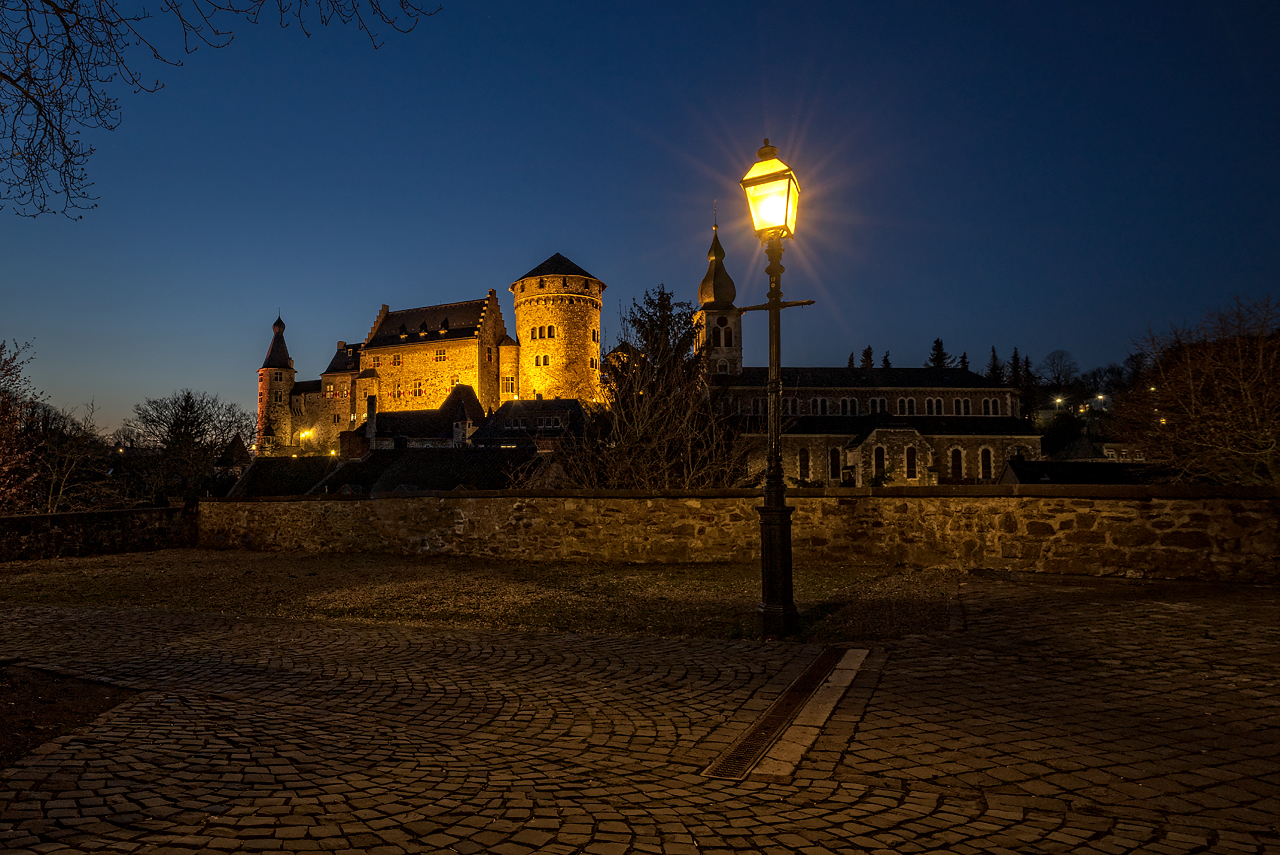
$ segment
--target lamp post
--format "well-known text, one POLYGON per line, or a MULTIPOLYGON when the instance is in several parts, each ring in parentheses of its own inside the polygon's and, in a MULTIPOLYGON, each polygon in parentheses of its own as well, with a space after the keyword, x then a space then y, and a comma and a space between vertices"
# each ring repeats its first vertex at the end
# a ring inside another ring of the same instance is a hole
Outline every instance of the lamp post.
POLYGON ((766 139, 757 154, 760 159, 740 181, 750 208, 754 230, 764 246, 769 263, 766 269, 770 284, 766 304, 744 307, 740 311, 766 310, 769 314, 769 370, 766 390, 768 401, 768 441, 763 505, 758 509, 761 521, 761 574, 762 598, 757 612, 761 637, 783 637, 796 631, 798 615, 793 601, 791 527, 792 508, 786 505, 780 447, 781 422, 780 313, 783 308, 813 304, 812 300, 783 302, 781 287, 783 240, 794 237, 800 187, 792 170, 777 159, 777 149, 766 139))

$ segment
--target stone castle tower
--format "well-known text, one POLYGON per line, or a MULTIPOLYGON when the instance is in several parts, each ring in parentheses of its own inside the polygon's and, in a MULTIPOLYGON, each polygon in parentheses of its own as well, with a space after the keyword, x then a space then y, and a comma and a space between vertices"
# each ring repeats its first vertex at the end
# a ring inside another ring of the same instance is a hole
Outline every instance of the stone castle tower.
POLYGON ((709 373, 738 375, 742 373, 741 313, 735 308, 736 288, 723 263, 725 252, 718 238, 718 226, 713 226, 713 239, 708 252, 708 269, 699 286, 698 297, 700 308, 696 318, 701 322, 706 343, 707 369, 709 373))
POLYGON ((519 394, 522 399, 576 398, 585 401, 599 400, 600 317, 604 284, 561 254, 557 253, 510 285, 510 290, 515 297, 516 334, 519 339, 519 394))
POLYGON ((292 431, 291 393, 294 385, 295 371, 284 338, 285 323, 278 316, 272 327, 274 333, 267 355, 258 373, 258 417, 256 445, 260 451, 275 445, 289 445, 292 431))

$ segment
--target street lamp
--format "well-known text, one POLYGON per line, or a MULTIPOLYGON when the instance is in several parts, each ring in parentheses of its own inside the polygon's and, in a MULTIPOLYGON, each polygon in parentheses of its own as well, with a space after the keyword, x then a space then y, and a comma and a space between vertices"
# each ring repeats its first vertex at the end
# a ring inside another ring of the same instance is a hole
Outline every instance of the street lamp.
POLYGON ((762 638, 781 637, 794 633, 798 623, 792 584, 791 507, 786 506, 780 449, 781 419, 780 332, 780 311, 784 308, 812 304, 813 300, 784 302, 780 285, 783 249, 782 239, 794 237, 798 205, 799 187, 794 172, 777 158, 777 149, 766 139, 757 154, 760 159, 740 181, 749 205, 755 231, 765 248, 769 264, 766 268, 770 283, 766 304, 744 307, 740 311, 767 310, 769 314, 769 371, 766 389, 768 401, 768 442, 763 505, 758 509, 761 521, 761 569, 762 599, 758 611, 759 626, 762 638))

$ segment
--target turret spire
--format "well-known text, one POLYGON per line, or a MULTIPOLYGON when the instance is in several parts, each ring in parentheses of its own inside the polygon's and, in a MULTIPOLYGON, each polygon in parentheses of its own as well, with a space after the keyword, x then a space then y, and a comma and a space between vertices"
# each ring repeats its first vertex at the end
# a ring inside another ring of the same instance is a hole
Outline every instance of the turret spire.
POLYGON ((700 285, 698 294, 699 302, 704 309, 725 309, 732 308, 736 295, 736 288, 723 263, 725 252, 718 238, 718 224, 713 226, 713 239, 707 255, 709 264, 707 272, 700 285))

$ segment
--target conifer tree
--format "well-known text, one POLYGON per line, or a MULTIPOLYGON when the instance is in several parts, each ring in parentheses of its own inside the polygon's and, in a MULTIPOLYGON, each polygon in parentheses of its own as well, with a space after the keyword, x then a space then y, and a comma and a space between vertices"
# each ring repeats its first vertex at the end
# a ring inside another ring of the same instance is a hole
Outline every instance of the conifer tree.
POLYGON ((1003 383, 1005 379, 1005 374, 1004 367, 997 355, 996 349, 992 345, 991 352, 991 356, 984 375, 987 379, 995 381, 997 383, 1003 383))
POLYGON ((865 369, 870 369, 874 368, 874 355, 872 347, 869 345, 861 352, 861 362, 859 367, 865 369))
POLYGON ((1008 381, 1009 385, 1016 388, 1020 388, 1023 382, 1023 375, 1021 361, 1017 348, 1014 346, 1008 367, 1008 381))
POLYGON ((967 355, 967 352, 963 352, 957 359, 957 367, 962 370, 967 371, 971 368, 969 362, 967 355))
POLYGON ((887 369, 892 367, 890 360, 889 351, 886 350, 883 356, 881 364, 881 368, 887 369))
POLYGON ((953 358, 946 351, 943 342, 940 338, 936 338, 933 343, 929 359, 925 364, 925 368, 948 368, 953 366, 953 358))

